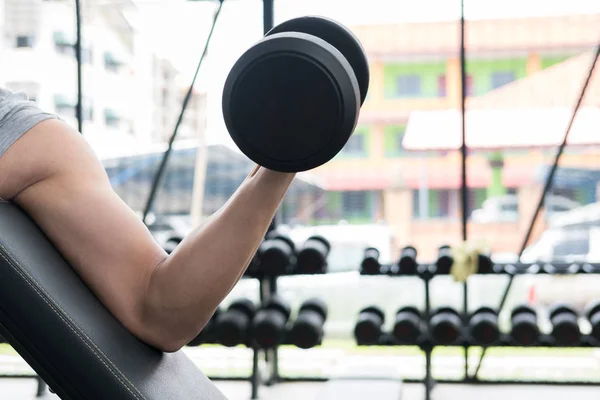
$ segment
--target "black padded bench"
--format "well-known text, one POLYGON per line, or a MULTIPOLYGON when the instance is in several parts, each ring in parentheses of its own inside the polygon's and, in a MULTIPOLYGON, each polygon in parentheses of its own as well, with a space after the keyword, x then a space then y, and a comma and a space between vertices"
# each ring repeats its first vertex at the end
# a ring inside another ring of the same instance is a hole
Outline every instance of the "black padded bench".
POLYGON ((0 333, 60 398, 67 400, 118 400, 122 399, 149 400, 221 400, 226 398, 183 352, 166 354, 141 342, 126 330, 98 300, 70 267, 32 220, 16 206, 8 203, 0 203, 0 333))

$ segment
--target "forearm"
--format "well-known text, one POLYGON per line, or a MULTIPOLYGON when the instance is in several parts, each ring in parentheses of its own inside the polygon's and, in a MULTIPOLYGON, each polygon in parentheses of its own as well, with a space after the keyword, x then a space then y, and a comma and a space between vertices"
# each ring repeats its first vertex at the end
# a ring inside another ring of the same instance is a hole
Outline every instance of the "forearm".
POLYGON ((239 280, 261 242, 280 203, 295 175, 287 174, 257 168, 244 182, 224 207, 209 219, 205 224, 193 231, 186 237, 172 254, 156 267, 151 276, 147 296, 148 304, 147 313, 148 323, 169 331, 164 333, 184 341, 190 339, 201 330, 216 308, 239 280))

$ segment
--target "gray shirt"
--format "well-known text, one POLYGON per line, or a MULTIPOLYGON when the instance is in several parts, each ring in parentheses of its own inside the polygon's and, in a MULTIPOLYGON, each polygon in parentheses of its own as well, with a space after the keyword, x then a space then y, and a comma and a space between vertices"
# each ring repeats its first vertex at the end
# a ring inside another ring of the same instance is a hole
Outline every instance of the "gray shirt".
POLYGON ((38 108, 34 102, 28 100, 26 95, 22 93, 16 93, 0 88, 0 158, 7 151, 9 147, 28 131, 41 122, 48 119, 58 118, 56 115, 47 113, 38 108))

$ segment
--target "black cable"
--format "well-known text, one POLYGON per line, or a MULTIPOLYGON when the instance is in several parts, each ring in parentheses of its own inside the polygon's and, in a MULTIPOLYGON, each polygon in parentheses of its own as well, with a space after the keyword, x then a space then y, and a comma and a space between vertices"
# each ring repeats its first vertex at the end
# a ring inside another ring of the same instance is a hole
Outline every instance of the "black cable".
MULTIPOLYGON (((590 81, 593 75, 600 53, 600 42, 599 40, 596 50, 594 58, 592 62, 586 79, 582 87, 570 120, 564 135, 563 140, 559 147, 553 163, 545 182, 545 184, 536 208, 535 212, 532 217, 530 224, 518 254, 519 260, 526 249, 536 221, 539 214, 544 204, 545 197, 548 194, 552 187, 554 176, 558 168, 559 162, 566 146, 569 135, 573 124, 584 98, 590 81)), ((498 310, 498 314, 502 311, 514 280, 514 275, 511 275, 505 289, 498 310)), ((479 360, 477 368, 474 375, 476 377, 480 369, 484 357, 486 353, 486 348, 484 348, 479 360)))
POLYGON ((219 17, 225 0, 218 0, 219 4, 217 9, 214 14, 211 28, 204 46, 203 51, 195 72, 192 82, 184 99, 181 111, 177 120, 173 133, 170 138, 167 149, 162 158, 161 163, 155 175, 144 211, 143 216, 143 221, 146 222, 148 216, 153 206, 157 192, 162 180, 169 158, 171 154, 174 142, 176 138, 186 110, 191 97, 198 74, 206 56, 207 52, 209 46, 219 17))
POLYGON ((82 77, 82 62, 81 29, 82 26, 80 0, 75 0, 76 24, 76 40, 74 48, 77 64, 77 95, 76 116, 78 123, 78 131, 83 135, 83 100, 82 77))

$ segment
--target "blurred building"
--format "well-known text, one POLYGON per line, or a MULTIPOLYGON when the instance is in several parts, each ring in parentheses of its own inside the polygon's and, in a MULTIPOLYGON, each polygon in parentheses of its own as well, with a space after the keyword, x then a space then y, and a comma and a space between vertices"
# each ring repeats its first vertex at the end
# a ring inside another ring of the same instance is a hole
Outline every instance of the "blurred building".
MULTIPOLYGON (((412 244, 431 257, 437 246, 460 239, 460 125, 461 80, 459 51, 460 47, 459 22, 450 22, 410 23, 353 27, 369 55, 371 70, 370 90, 356 131, 343 150, 334 160, 315 171, 324 187, 329 190, 326 199, 305 199, 308 204, 321 204, 309 215, 304 214, 303 222, 316 224, 343 219, 358 223, 382 219, 394 228, 396 245, 412 244)), ((492 239, 496 251, 517 251, 531 218, 533 205, 541 195, 541 185, 553 158, 579 91, 591 62, 591 56, 583 54, 595 46, 600 35, 600 14, 543 18, 467 21, 466 33, 467 73, 466 79, 467 107, 492 111, 511 109, 515 112, 494 116, 490 114, 468 117, 469 140, 482 141, 484 147, 470 146, 468 167, 469 211, 481 208, 486 199, 504 196, 515 199, 518 215, 517 220, 483 224, 471 223, 470 236, 492 239), (507 128, 506 137, 524 136, 529 139, 512 145, 497 140, 502 132, 491 135, 497 121, 509 121, 515 129, 507 128), (517 110, 548 108, 545 113, 531 114, 524 121, 517 110), (556 113, 549 106, 561 108, 562 117, 548 118, 556 113)), ((554 195, 581 205, 597 201, 597 171, 600 167, 599 135, 590 138, 588 128, 588 140, 583 147, 569 147, 561 163, 561 178, 554 188, 554 195), (578 186, 569 183, 568 170, 579 175, 578 186)), ((585 105, 597 110, 600 105, 598 72, 585 105)), ((296 204, 289 204, 300 212, 303 208, 296 204)))
MULTIPOLYGON (((178 72, 173 65, 160 56, 128 20, 123 11, 135 12, 135 4, 129 0, 110 3, 94 0, 82 2, 83 111, 84 133, 101 158, 113 157, 112 150, 117 148, 124 153, 167 140, 173 131, 185 92, 177 78, 178 72)), ((0 85, 16 91, 24 91, 45 110, 59 114, 68 123, 76 126, 75 111, 77 100, 76 61, 74 48, 76 33, 74 2, 69 0, 0 0, 0 11, 4 8, 0 47, 0 85)), ((194 92, 181 131, 181 138, 198 138, 203 134, 205 123, 205 97, 203 93, 194 92)))

